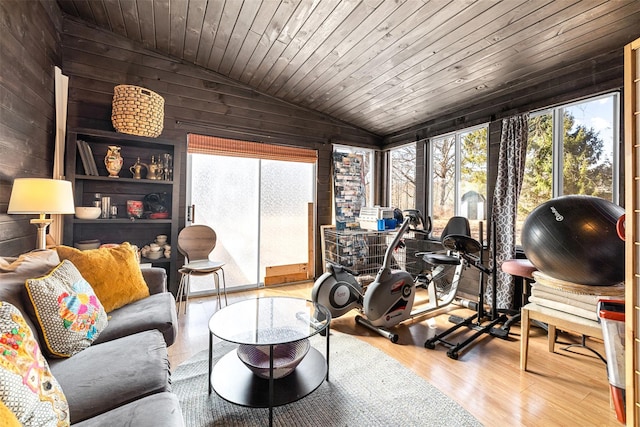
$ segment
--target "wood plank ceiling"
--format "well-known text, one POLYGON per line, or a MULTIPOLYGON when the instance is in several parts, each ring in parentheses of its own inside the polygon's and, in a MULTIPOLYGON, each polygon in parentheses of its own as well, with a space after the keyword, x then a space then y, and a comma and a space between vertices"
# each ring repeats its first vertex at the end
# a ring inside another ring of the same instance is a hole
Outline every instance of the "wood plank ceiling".
POLYGON ((547 72, 618 49, 640 35, 640 1, 632 0, 449 0, 105 0, 57 0, 64 13, 138 42, 148 49, 203 67, 248 85, 263 93, 334 117, 379 135, 386 136, 459 108, 466 108, 507 95, 514 86, 547 72))

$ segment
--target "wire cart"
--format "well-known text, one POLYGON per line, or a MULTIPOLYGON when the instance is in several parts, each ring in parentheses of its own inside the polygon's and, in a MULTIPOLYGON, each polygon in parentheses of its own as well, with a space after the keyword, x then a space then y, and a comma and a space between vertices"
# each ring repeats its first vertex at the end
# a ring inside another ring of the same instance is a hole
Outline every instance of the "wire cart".
MULTIPOLYGON (((369 282, 374 279, 383 263, 385 251, 396 235, 396 230, 375 231, 369 230, 358 230, 352 229, 342 230, 326 227, 323 231, 325 261, 340 265, 350 270, 362 282, 369 282)), ((410 231, 405 234, 402 245, 395 249, 393 269, 402 269, 408 271, 414 278, 425 271, 428 267, 421 257, 416 257, 415 253, 442 249, 441 243, 430 240, 425 240, 420 236, 416 236, 410 231)))

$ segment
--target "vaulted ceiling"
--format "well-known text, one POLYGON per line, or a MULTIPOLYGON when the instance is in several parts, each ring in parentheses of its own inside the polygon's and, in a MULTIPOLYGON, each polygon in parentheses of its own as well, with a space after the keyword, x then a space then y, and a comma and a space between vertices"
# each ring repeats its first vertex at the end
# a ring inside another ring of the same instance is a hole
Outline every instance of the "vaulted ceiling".
POLYGON ((507 96, 528 81, 578 62, 618 49, 640 35, 640 1, 632 0, 449 0, 57 0, 64 13, 97 27, 103 28, 138 42, 148 49, 205 68, 243 83, 261 92, 297 105, 321 112, 382 136, 423 123, 455 108, 461 109, 507 96))

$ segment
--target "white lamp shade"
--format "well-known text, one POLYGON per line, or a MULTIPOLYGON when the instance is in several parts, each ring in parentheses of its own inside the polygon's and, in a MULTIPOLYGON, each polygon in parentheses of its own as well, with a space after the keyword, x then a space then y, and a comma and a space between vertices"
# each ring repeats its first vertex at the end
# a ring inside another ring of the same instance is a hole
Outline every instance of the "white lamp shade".
POLYGON ((42 178, 18 178, 14 180, 10 199, 7 211, 8 214, 69 214, 74 213, 74 202, 71 182, 63 180, 58 180, 42 178))

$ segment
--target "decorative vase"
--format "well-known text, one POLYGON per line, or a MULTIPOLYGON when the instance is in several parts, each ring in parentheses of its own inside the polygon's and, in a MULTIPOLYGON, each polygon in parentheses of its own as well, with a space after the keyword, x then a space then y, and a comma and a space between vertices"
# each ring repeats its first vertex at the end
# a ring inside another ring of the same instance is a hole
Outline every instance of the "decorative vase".
POLYGON ((108 150, 104 160, 105 165, 110 177, 114 178, 118 178, 118 175, 122 167, 123 163, 122 157, 120 153, 121 147, 117 146, 108 146, 108 150))

